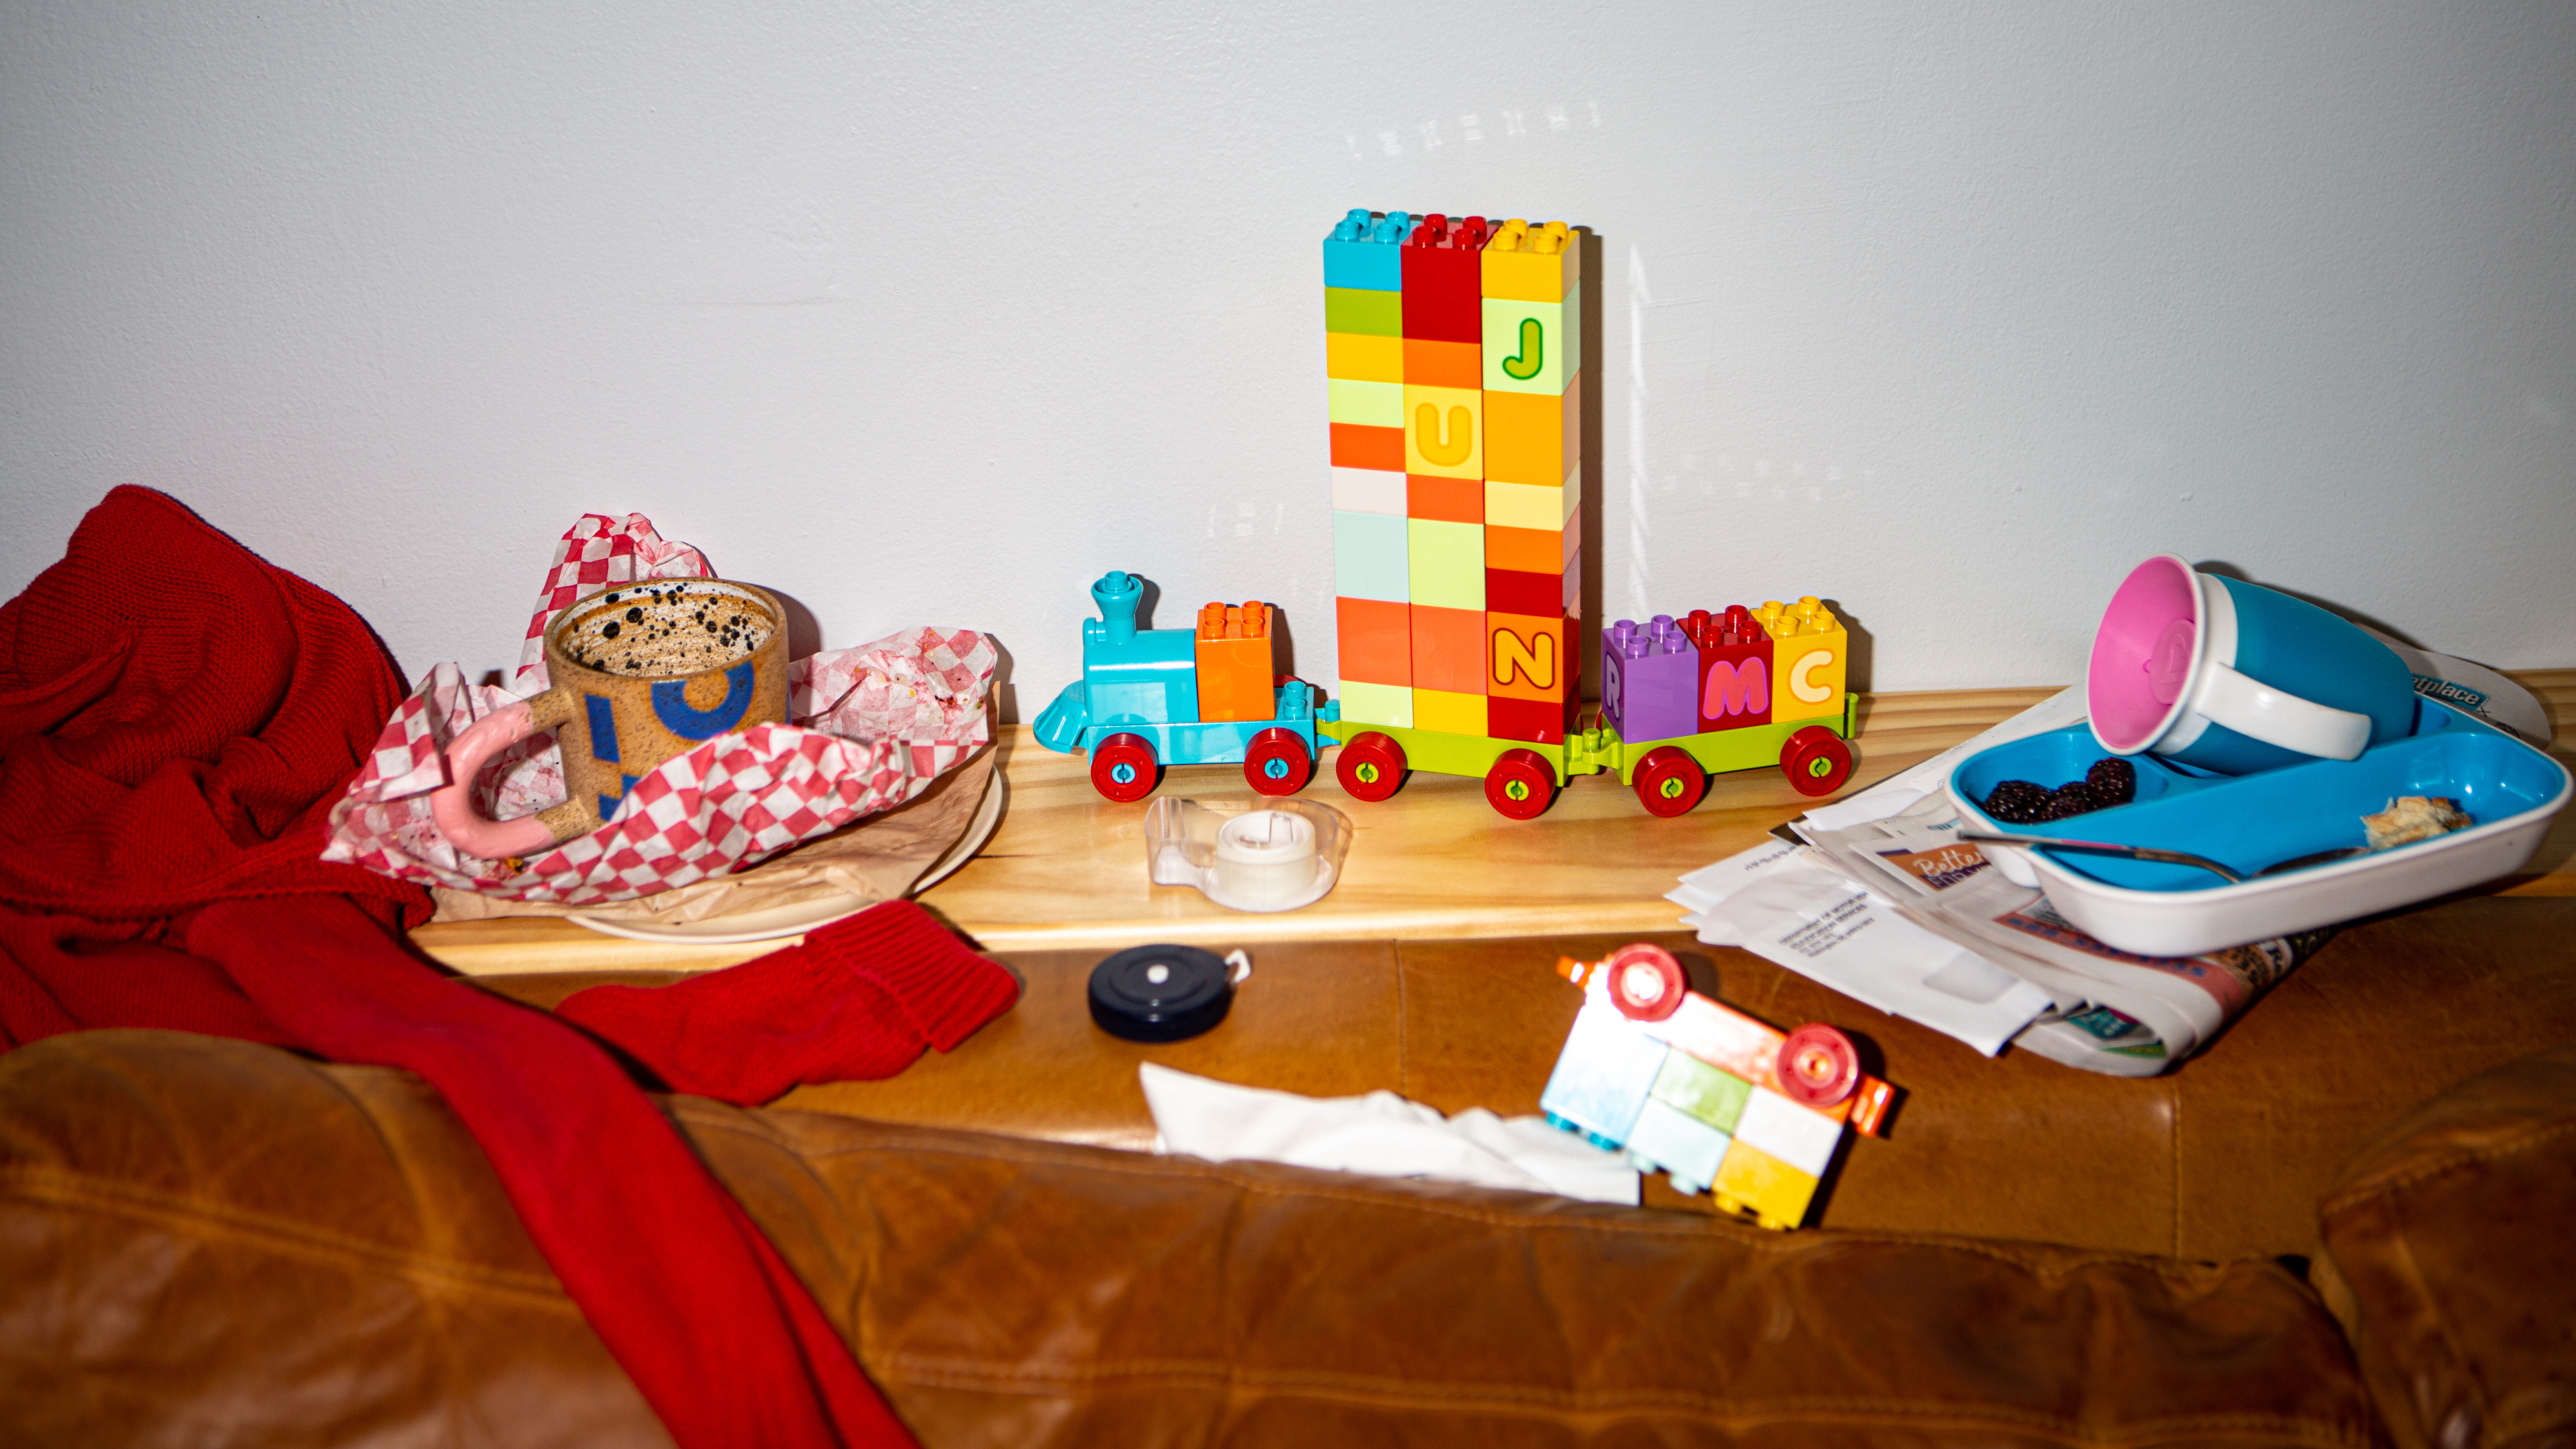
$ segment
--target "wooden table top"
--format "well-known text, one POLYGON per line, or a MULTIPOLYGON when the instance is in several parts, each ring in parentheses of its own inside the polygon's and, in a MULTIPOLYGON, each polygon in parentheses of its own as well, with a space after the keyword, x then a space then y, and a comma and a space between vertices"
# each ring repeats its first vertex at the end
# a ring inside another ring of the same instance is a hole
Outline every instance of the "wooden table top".
MULTIPOLYGON (((1005 728, 997 744, 1008 795, 998 830, 976 858, 920 896, 921 903, 992 950, 1111 949, 1152 941, 1241 946, 1269 941, 1453 939, 1673 931, 1681 911, 1661 898, 1681 874, 1744 849, 1812 804, 1773 769, 1711 776, 1706 797, 1690 814, 1670 821, 1648 816, 1614 774, 1575 778, 1538 821, 1510 822, 1486 805, 1480 780, 1415 773, 1393 799, 1372 805, 1349 798, 1333 778, 1331 748, 1302 796, 1340 809, 1357 827, 1341 881, 1322 902, 1270 916, 1225 910, 1188 888, 1150 885, 1143 842, 1144 804, 1112 805, 1092 791, 1085 759, 1037 748, 1025 726, 1005 728)), ((776 950, 792 938, 745 945, 629 941, 597 934, 564 919, 528 917, 425 925, 410 936, 422 951, 463 974, 659 969, 714 969, 776 950)), ((2049 696, 2051 689, 2002 689, 1863 696, 1852 790, 1886 778, 2049 696)), ((2576 895, 2576 811, 2567 811, 2525 871, 2495 888, 2511 894, 2576 895)), ((2517 673, 2549 706, 2560 731, 2559 758, 2576 768, 2576 669, 2517 673)), ((1236 766, 1170 768, 1156 793, 1208 799, 1250 796, 1236 766)))

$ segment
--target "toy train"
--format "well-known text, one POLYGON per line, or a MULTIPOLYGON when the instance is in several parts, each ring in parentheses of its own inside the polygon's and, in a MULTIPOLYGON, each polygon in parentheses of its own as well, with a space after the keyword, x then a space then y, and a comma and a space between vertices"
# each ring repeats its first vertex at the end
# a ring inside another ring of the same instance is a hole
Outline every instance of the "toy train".
POLYGON ((1337 701, 1317 707, 1309 684, 1275 673, 1271 606, 1207 604, 1190 629, 1138 629, 1142 579, 1113 570, 1091 589, 1102 618, 1084 621, 1083 678, 1065 687, 1036 722, 1037 742, 1058 752, 1088 751, 1094 786, 1111 801, 1134 801, 1153 791, 1161 765, 1241 762, 1251 788, 1266 795, 1292 795, 1309 781, 1323 738, 1341 741, 1336 777, 1352 798, 1375 803, 1393 795, 1410 769, 1482 778, 1492 808, 1515 820, 1537 817, 1568 777, 1615 771, 1651 815, 1684 815, 1704 796, 1707 774, 1778 765, 1797 791, 1828 795, 1850 779, 1854 702, 1844 686, 1847 632, 1818 599, 1616 623, 1603 633, 1603 700, 1585 727, 1549 742, 1342 721, 1337 701))
POLYGON ((1143 579, 1114 569, 1090 588, 1102 618, 1084 621, 1082 678, 1064 688, 1034 725, 1037 742, 1053 751, 1087 751, 1094 788, 1111 801, 1133 802, 1152 792, 1163 764, 1241 763, 1248 785, 1263 795, 1291 796, 1308 783, 1318 754, 1317 724, 1339 718, 1334 705, 1316 709, 1311 685, 1275 673, 1273 611, 1267 603, 1207 604, 1191 629, 1138 629, 1143 579))
POLYGON ((1641 1171, 1665 1171, 1677 1192, 1713 1192, 1720 1207, 1777 1230, 1802 1223, 1847 1127, 1867 1136, 1878 1134, 1894 1093, 1887 1083, 1862 1073, 1854 1043, 1832 1026, 1810 1023, 1786 1034, 1691 990, 1677 958, 1651 943, 1637 943, 1594 963, 1561 958, 1556 971, 1584 990, 1585 999, 1540 1100, 1548 1121, 1606 1150, 1623 1151, 1641 1171))

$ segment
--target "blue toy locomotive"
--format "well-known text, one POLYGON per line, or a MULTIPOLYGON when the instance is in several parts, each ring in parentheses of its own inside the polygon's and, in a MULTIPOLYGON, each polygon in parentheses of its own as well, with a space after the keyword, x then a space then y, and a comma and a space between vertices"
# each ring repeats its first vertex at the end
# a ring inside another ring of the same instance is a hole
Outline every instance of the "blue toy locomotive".
POLYGON ((1315 725, 1338 719, 1338 704, 1315 707, 1311 685, 1274 672, 1273 609, 1258 601, 1237 605, 1212 603, 1200 609, 1195 628, 1138 629, 1136 619, 1144 588, 1141 578, 1114 569, 1090 588, 1102 618, 1084 621, 1082 679, 1067 686, 1037 719, 1034 732, 1038 743, 1057 752, 1088 751, 1094 788, 1113 801, 1132 802, 1153 791, 1161 764, 1242 763, 1248 785, 1265 796, 1293 795, 1310 780, 1319 748, 1315 725))

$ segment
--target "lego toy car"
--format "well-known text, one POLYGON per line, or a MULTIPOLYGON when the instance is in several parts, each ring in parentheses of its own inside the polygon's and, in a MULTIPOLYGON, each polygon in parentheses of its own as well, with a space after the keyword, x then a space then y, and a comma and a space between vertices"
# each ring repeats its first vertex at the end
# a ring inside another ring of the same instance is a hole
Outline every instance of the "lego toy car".
POLYGON ((1094 788, 1110 801, 1133 802, 1152 792, 1164 764, 1241 763, 1247 784, 1264 796, 1292 796, 1310 780, 1318 753, 1316 725, 1339 717, 1333 705, 1317 708, 1309 684, 1274 672, 1274 612, 1268 603, 1206 604, 1192 629, 1138 629, 1143 579, 1114 569, 1091 587, 1102 618, 1084 621, 1082 679, 1066 686, 1040 716, 1033 732, 1040 745, 1061 752, 1086 751, 1094 788))
POLYGON ((1785 1034, 1689 989, 1679 960, 1656 945, 1625 946, 1598 963, 1561 958, 1556 970, 1585 991, 1585 999, 1541 1098, 1548 1121, 1607 1150, 1623 1150, 1641 1171, 1665 1171, 1677 1192, 1712 1192, 1720 1206, 1775 1230, 1801 1224, 1847 1127, 1876 1136, 1893 1096, 1888 1083, 1863 1074, 1850 1038, 1831 1026, 1812 1023, 1785 1034))

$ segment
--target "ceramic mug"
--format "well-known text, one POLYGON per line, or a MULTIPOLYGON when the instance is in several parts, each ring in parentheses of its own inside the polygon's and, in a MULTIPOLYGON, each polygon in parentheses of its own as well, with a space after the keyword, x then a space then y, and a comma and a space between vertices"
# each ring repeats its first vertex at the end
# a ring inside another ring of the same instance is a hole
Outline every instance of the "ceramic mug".
POLYGON ((546 692, 497 710, 455 737, 447 749, 450 784, 431 796, 434 822, 450 844, 465 854, 485 858, 519 857, 596 830, 613 814, 637 779, 713 737, 788 718, 786 614, 774 596, 752 585, 713 579, 668 579, 620 585, 564 609, 546 631, 543 648, 552 684, 546 692), (562 805, 508 822, 492 821, 473 809, 471 790, 476 774, 492 755, 532 733, 552 729, 561 748, 568 798, 562 805))
POLYGON ((2087 678, 2089 719, 2096 741, 2115 755, 2148 752, 2219 774, 2247 774, 2317 759, 2353 760, 2369 746, 2411 734, 2417 708, 2411 673, 2398 655, 2357 626, 2313 604, 2239 580, 2198 573, 2179 557, 2163 554, 2138 565, 2116 591, 2096 636, 2087 678))

